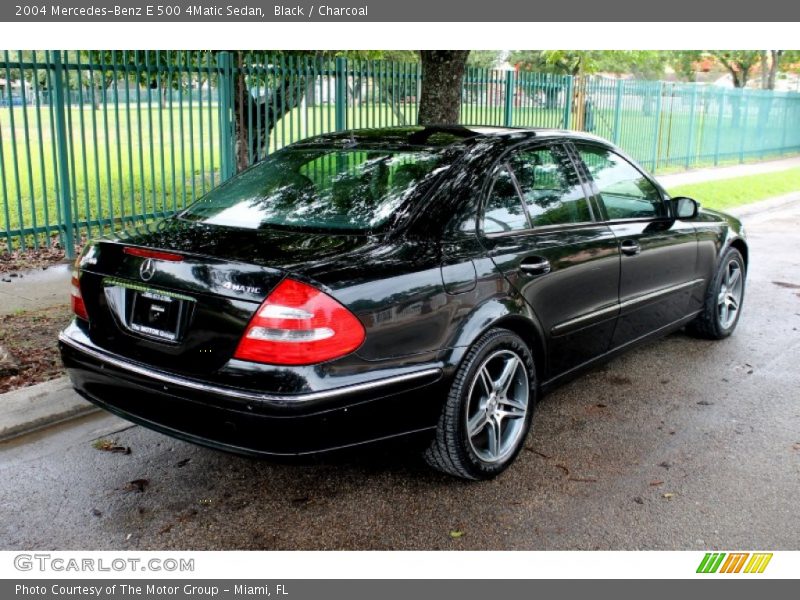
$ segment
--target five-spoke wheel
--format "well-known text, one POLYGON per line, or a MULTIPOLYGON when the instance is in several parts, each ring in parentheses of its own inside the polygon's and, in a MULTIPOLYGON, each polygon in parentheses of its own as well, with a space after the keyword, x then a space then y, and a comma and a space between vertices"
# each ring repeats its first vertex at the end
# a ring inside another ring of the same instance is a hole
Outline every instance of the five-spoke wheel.
POLYGON ((696 335, 709 339, 721 339, 730 335, 736 327, 741 314, 745 288, 745 260, 737 248, 729 248, 723 255, 718 269, 708 287, 702 311, 698 315, 694 321, 689 324, 688 330, 696 335))
POLYGON ((432 466, 446 473, 469 479, 486 479, 496 476, 510 464, 522 447, 530 426, 536 394, 536 376, 532 354, 527 344, 516 334, 506 329, 496 328, 488 331, 472 346, 456 372, 448 397, 438 424, 435 438, 425 454, 426 461, 432 466))
POLYGON ((516 448, 524 427, 530 393, 530 388, 527 371, 520 357, 512 350, 498 350, 484 360, 470 386, 467 416, 467 427, 470 443, 475 453, 489 463, 501 461, 516 448))
POLYGON ((741 266, 736 259, 730 259, 726 265, 717 297, 720 324, 724 329, 728 329, 736 320, 743 296, 744 284, 744 279, 741 266))

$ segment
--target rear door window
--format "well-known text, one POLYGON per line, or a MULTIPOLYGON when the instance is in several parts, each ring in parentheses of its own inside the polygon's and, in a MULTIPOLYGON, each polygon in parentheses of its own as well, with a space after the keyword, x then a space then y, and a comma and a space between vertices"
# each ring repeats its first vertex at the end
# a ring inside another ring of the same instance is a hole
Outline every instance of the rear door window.
POLYGON ((484 233, 501 233, 522 230, 529 228, 529 223, 512 175, 507 165, 502 165, 497 171, 484 207, 482 227, 484 233))

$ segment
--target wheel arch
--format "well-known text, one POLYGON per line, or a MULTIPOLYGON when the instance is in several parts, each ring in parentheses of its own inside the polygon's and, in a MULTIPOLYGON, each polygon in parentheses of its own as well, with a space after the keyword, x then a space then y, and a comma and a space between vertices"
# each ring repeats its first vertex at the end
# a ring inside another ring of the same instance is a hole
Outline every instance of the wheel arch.
POLYGON ((455 372, 474 343, 489 330, 495 328, 503 328, 513 332, 521 338, 531 350, 537 372, 537 378, 543 381, 547 366, 546 339, 542 328, 532 311, 528 309, 526 303, 509 298, 503 299, 495 298, 479 306, 466 318, 452 347, 449 348, 444 359, 445 364, 455 372))
POLYGON ((747 244, 744 239, 740 238, 735 238, 729 243, 728 247, 733 248, 739 251, 742 255, 745 265, 745 269, 749 269, 749 250, 747 244))
POLYGON ((519 315, 508 315, 494 322, 490 328, 500 327, 511 331, 523 339, 531 351, 537 372, 537 378, 541 379, 544 374, 546 367, 546 349, 541 330, 537 323, 530 319, 519 315))

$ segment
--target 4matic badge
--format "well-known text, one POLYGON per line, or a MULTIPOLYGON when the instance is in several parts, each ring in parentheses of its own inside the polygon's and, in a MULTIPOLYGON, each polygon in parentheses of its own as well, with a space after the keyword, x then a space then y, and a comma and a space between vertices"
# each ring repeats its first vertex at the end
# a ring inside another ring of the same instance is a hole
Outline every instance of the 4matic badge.
POLYGON ((227 289, 239 292, 243 292, 257 295, 261 294, 261 287, 243 285, 234 283, 227 279, 221 286, 227 289))

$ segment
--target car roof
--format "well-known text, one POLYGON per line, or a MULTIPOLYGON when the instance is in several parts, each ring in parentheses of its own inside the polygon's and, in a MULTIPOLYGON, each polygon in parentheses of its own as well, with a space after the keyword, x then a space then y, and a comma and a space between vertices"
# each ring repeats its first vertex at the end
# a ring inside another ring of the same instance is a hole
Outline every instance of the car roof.
POLYGON ((291 147, 341 147, 346 149, 365 148, 389 148, 401 150, 405 148, 443 148, 460 144, 473 144, 479 141, 495 141, 499 143, 529 139, 566 138, 600 142, 609 145, 609 142, 595 135, 569 130, 541 128, 523 128, 484 126, 463 126, 443 125, 441 126, 419 126, 391 127, 368 129, 354 129, 320 135, 297 142, 291 147))

